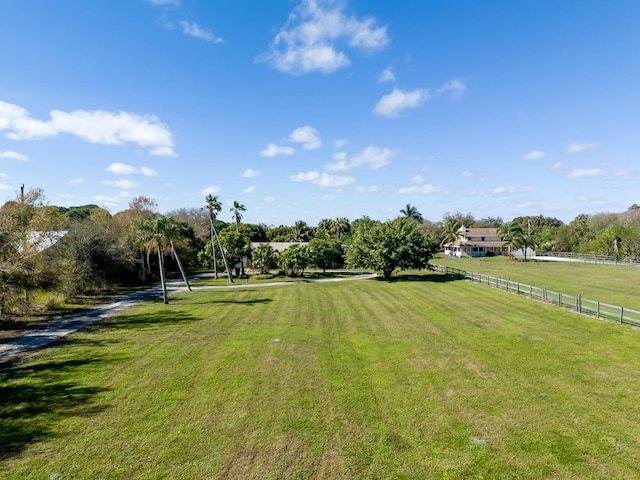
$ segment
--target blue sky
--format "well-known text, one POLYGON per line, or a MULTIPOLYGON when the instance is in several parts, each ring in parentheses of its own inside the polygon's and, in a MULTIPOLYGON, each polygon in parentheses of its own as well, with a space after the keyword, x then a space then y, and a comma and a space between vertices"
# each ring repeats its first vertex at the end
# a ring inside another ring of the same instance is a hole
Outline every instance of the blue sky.
POLYGON ((96 203, 116 213, 138 194, 155 198, 161 211, 201 206, 207 193, 217 194, 226 206, 220 219, 232 219, 228 209, 235 199, 247 206, 245 221, 270 225, 290 224, 301 218, 314 225, 322 218, 394 218, 407 203, 417 206, 424 217, 437 222, 445 213, 470 212, 478 218, 543 214, 569 222, 579 213, 619 212, 640 201, 640 27, 640 2, 635 0, 603 1, 412 0, 390 1, 252 0, 58 0, 0 1, 0 197, 13 198, 21 185, 43 188, 50 204, 67 206, 96 203))

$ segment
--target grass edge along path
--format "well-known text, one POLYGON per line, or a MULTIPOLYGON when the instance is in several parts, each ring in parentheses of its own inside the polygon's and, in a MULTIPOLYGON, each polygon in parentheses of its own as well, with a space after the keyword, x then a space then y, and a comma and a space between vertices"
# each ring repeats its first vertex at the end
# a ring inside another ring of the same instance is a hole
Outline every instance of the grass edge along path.
POLYGON ((95 324, 0 376, 0 478, 215 478, 634 478, 640 474, 640 430, 638 332, 586 317, 577 327, 575 314, 436 275, 423 275, 416 280, 345 282, 258 289, 212 290, 173 294, 170 306, 147 302, 95 324))

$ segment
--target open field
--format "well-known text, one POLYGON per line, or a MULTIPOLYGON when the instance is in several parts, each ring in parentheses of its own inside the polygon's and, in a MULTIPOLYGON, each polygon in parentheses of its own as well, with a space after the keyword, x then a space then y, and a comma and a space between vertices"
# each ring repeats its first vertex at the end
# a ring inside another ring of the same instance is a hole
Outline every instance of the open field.
POLYGON ((638 296, 638 285, 640 285, 640 266, 597 265, 592 263, 557 262, 547 261, 529 261, 525 262, 511 261, 505 256, 476 259, 472 258, 453 258, 440 255, 433 259, 432 263, 453 267, 541 287, 575 296, 579 294, 587 298, 634 309, 640 310, 640 296, 638 296))
POLYGON ((170 306, 151 301, 108 319, 0 374, 0 478, 258 478, 531 478, 637 478, 640 474, 640 332, 479 286, 438 275, 414 275, 387 282, 375 280, 172 294, 170 306))

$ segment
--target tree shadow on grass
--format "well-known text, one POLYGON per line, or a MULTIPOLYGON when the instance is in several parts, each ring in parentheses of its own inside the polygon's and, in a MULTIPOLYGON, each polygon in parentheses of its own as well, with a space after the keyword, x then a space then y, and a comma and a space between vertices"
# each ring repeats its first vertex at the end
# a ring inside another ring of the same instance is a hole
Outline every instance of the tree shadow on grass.
POLYGON ((461 280, 463 279, 463 277, 456 275, 426 273, 424 274, 401 274, 387 279, 382 276, 375 277, 375 280, 387 283, 406 282, 420 282, 439 283, 443 283, 461 280))
POLYGON ((57 435, 55 430, 57 421, 65 417, 91 415, 106 410, 108 406, 95 403, 95 396, 108 389, 97 386, 87 386, 68 380, 71 372, 93 363, 103 363, 105 359, 97 359, 54 361, 35 363, 15 367, 0 373, 0 460, 4 460, 20 454, 29 444, 57 435))

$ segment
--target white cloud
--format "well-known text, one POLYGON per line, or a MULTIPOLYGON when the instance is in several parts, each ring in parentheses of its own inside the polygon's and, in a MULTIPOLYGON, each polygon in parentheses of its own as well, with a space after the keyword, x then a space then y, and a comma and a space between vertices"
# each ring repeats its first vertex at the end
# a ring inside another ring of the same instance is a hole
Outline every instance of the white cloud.
POLYGON ((155 170, 144 166, 139 168, 126 164, 115 162, 110 165, 106 170, 112 173, 124 175, 141 173, 145 176, 154 176, 158 174, 155 170))
POLYGON ((252 168, 246 168, 242 173, 242 177, 249 178, 253 178, 258 176, 259 174, 259 172, 251 169, 252 168))
POLYGON ((450 98, 452 101, 456 101, 460 100, 466 89, 466 85, 462 81, 457 79, 453 79, 442 86, 438 91, 439 94, 450 92, 450 98))
POLYGON ((347 153, 345 152, 337 152, 332 155, 332 158, 337 161, 342 161, 346 160, 347 156, 347 153))
POLYGON ((278 155, 291 155, 296 151, 292 147, 284 146, 278 146, 274 144, 270 143, 265 149, 260 152, 260 155, 264 157, 274 157, 278 155))
POLYGON ((298 182, 303 181, 309 181, 316 186, 327 187, 337 187, 346 185, 354 182, 356 178, 349 176, 335 176, 324 173, 321 174, 316 171, 311 171, 306 173, 301 172, 295 175, 290 175, 290 180, 298 182))
POLYGON ((395 75, 393 71, 392 67, 387 67, 382 73, 379 78, 379 82, 391 82, 395 81, 395 75))
POLYGON ((219 192, 220 192, 221 188, 216 186, 209 186, 200 191, 200 194, 203 195, 215 194, 219 192))
POLYGON ((604 175, 604 171, 600 169, 574 169, 574 170, 567 175, 567 176, 571 178, 586 177, 591 177, 600 176, 604 175))
POLYGON ((317 71, 328 73, 350 65, 351 61, 345 53, 339 50, 338 42, 368 52, 380 50, 390 42, 385 27, 376 27, 373 17, 361 19, 345 14, 346 2, 337 2, 329 0, 302 0, 301 4, 290 14, 286 24, 277 34, 269 50, 261 59, 268 61, 277 69, 287 73, 299 74, 317 71))
POLYGON ((150 168, 143 166, 140 168, 140 172, 145 176, 155 176, 159 173, 158 172, 150 168))
POLYGON ((120 192, 119 196, 122 198, 127 198, 131 196, 131 194, 129 192, 123 191, 121 192, 120 192))
POLYGON ((69 180, 70 185, 71 184, 79 184, 83 182, 84 180, 84 179, 79 177, 69 180))
POLYGON ((339 139, 334 142, 334 148, 340 148, 344 146, 348 143, 348 140, 346 139, 339 139))
POLYGON ((557 162, 549 168, 551 168, 551 170, 560 170, 563 166, 564 165, 560 162, 557 162))
POLYGON ((544 158, 546 155, 546 153, 542 151, 536 150, 534 150, 523 155, 523 159, 526 160, 538 160, 544 158))
POLYGON ((397 193, 406 194, 430 194, 440 192, 444 190, 444 186, 438 186, 427 184, 419 187, 414 186, 410 187, 402 188, 397 193))
POLYGON ((189 36, 196 38, 202 39, 210 42, 217 43, 221 43, 223 42, 222 38, 216 36, 209 30, 205 30, 201 28, 195 23, 190 24, 186 21, 181 21, 180 24, 183 29, 183 33, 189 36))
POLYGON ((102 183, 106 185, 113 186, 125 189, 135 188, 139 186, 138 185, 137 183, 130 180, 124 179, 119 179, 121 180, 111 181, 103 181, 102 183))
POLYGON ((319 199, 322 200, 331 200, 336 198, 336 195, 330 194, 326 194, 328 195, 323 195, 319 196, 319 199))
POLYGON ((251 186, 243 190, 243 193, 250 193, 254 191, 256 187, 255 186, 251 186))
POLYGON ((177 156, 173 150, 173 138, 169 129, 154 115, 141 115, 121 111, 117 113, 99 110, 93 111, 78 110, 69 113, 54 109, 50 113, 51 120, 42 121, 31 118, 28 111, 16 105, 0 101, 0 130, 9 130, 7 137, 14 140, 24 140, 53 137, 61 133, 67 133, 92 143, 111 145, 123 145, 127 143, 133 143, 143 147, 149 147, 151 155, 168 156, 177 156))
POLYGON ((291 142, 298 143, 302 143, 304 149, 315 149, 320 148, 322 144, 317 130, 314 128, 309 126, 305 126, 296 129, 290 134, 289 139, 291 142))
POLYGON ((4 191, 6 190, 10 190, 12 186, 4 184, 0 184, 0 190, 4 191))
POLYGON ((138 172, 137 168, 130 165, 120 163, 116 162, 111 164, 107 169, 109 171, 116 174, 132 174, 138 172))
POLYGON ((267 202, 271 202, 275 201, 275 198, 271 196, 266 196, 268 197, 265 197, 264 201, 267 202))
POLYGON ((387 165, 390 161, 398 152, 385 148, 369 146, 359 154, 351 158, 350 161, 340 160, 326 165, 327 170, 338 171, 344 171, 366 165, 373 169, 377 169, 387 165))
POLYGON ((390 94, 383 96, 375 107, 373 112, 382 116, 393 117, 397 116, 400 111, 409 108, 414 108, 419 106, 430 98, 429 91, 426 89, 417 89, 413 91, 407 92, 394 88, 390 94))
POLYGON ((0 177, 3 178, 8 178, 8 175, 4 173, 0 172, 0 177))
POLYGON ((8 150, 6 151, 0 152, 0 159, 14 159, 20 161, 25 161, 29 158, 27 156, 14 151, 8 150))
POLYGON ((591 143, 583 143, 575 142, 570 144, 569 144, 566 149, 568 153, 577 153, 588 150, 595 149, 597 146, 597 144, 591 143))
POLYGON ((468 170, 466 170, 461 172, 461 176, 471 178, 469 177, 473 177, 473 172, 468 170))

